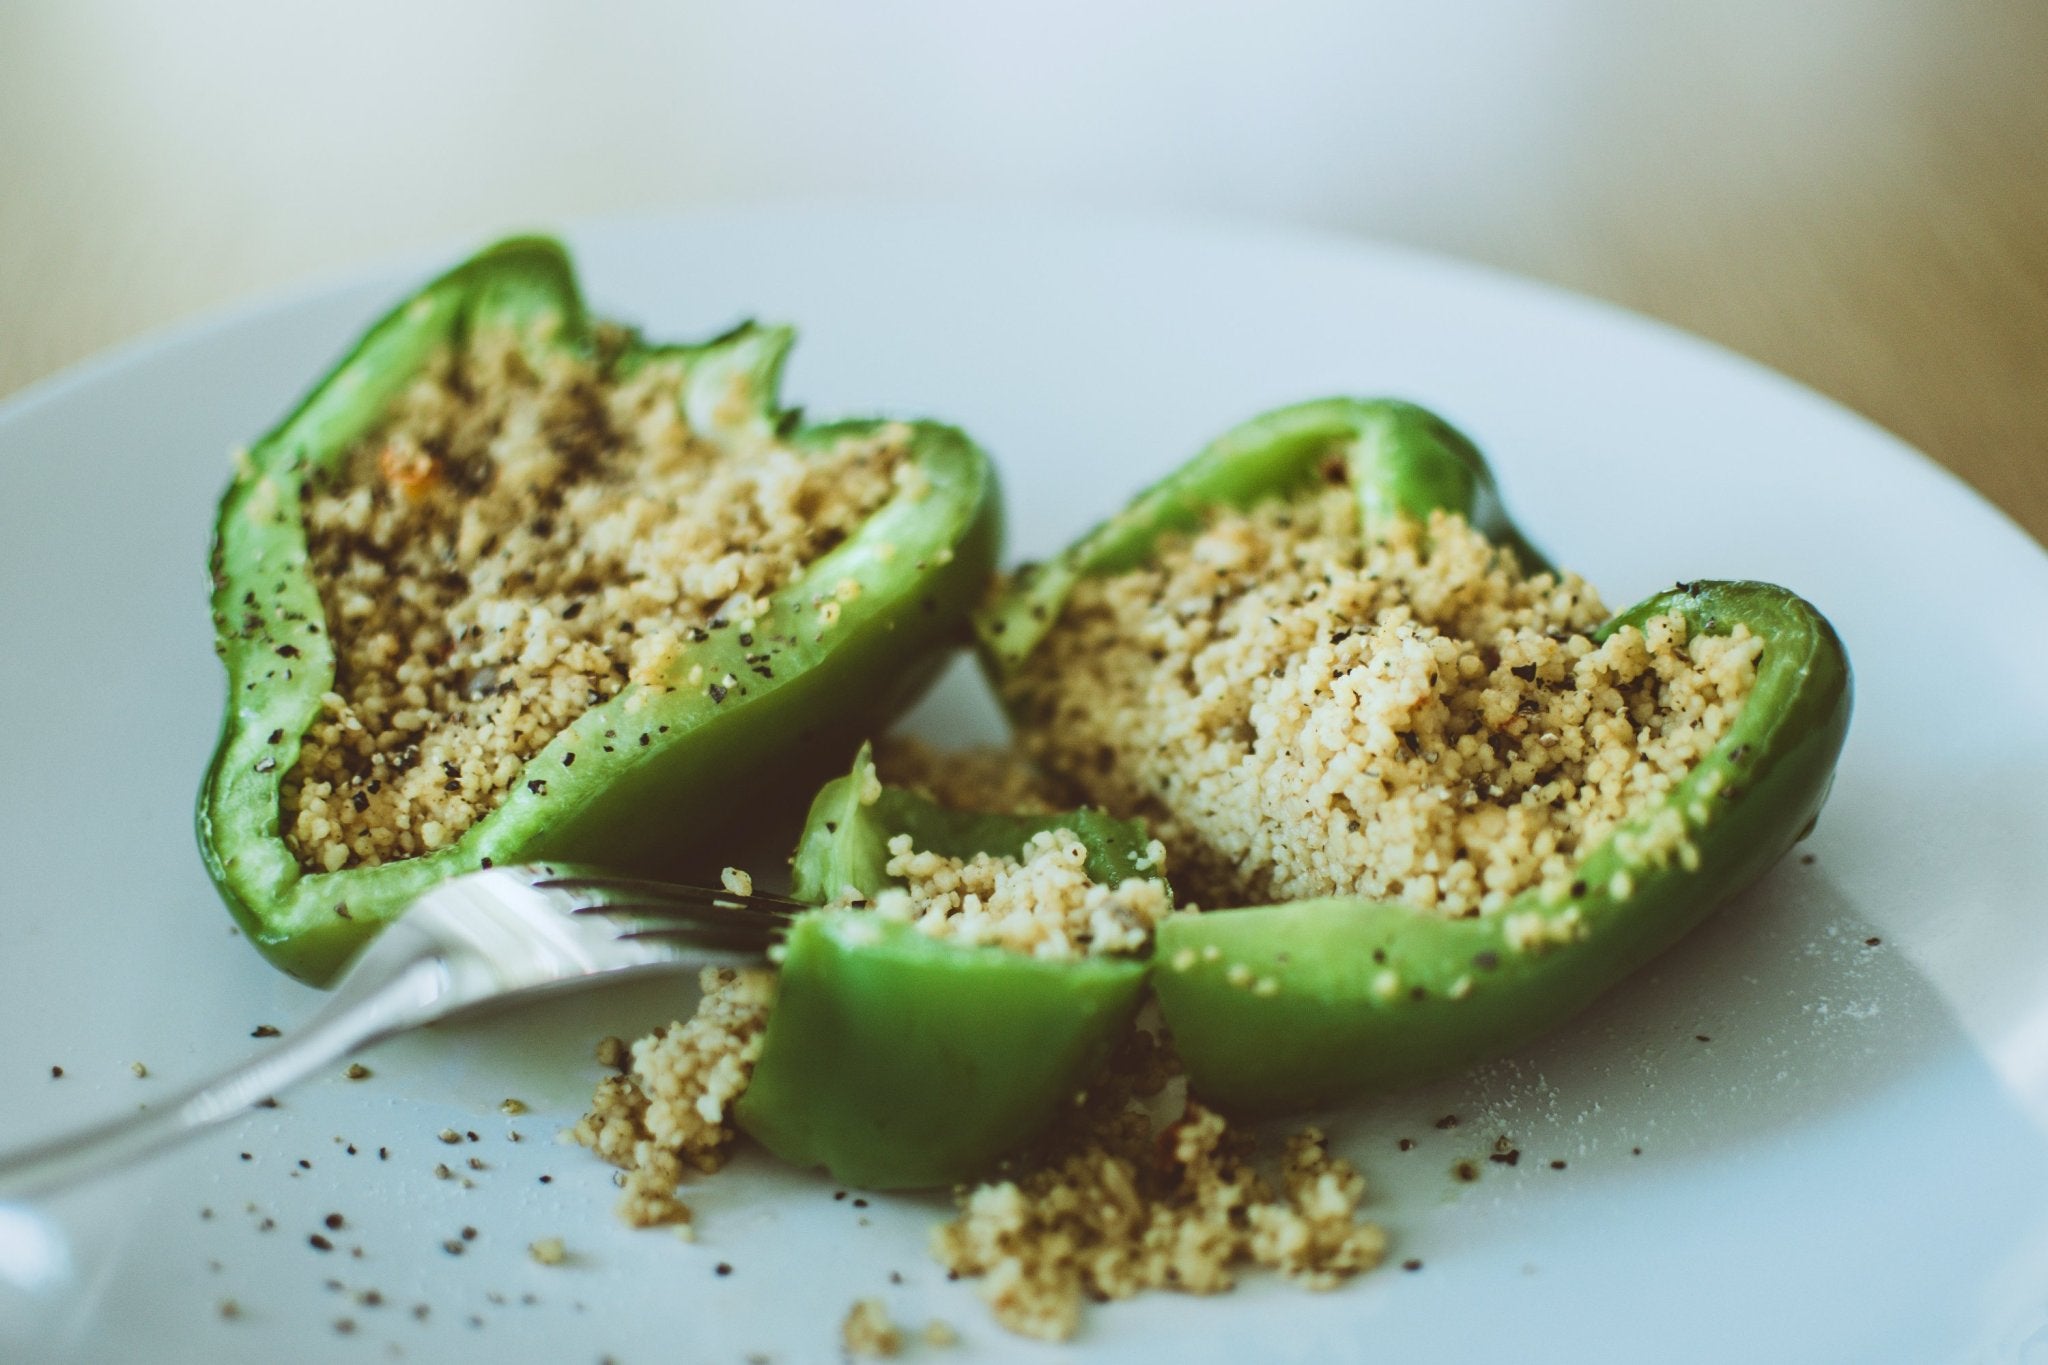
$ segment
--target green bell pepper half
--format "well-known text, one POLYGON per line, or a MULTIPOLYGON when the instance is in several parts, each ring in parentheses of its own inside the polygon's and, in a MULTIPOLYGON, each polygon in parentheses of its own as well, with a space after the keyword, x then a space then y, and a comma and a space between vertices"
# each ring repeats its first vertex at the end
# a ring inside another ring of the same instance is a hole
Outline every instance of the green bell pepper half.
MULTIPOLYGON (((783 947, 779 991, 754 1074, 735 1111, 740 1126, 775 1154, 800 1167, 822 1166, 844 1184, 875 1189, 944 1185, 975 1177, 1039 1133, 1091 1079, 1136 1015, 1148 971, 1143 959, 1093 956, 1055 962, 999 948, 948 943, 867 910, 818 910, 799 917, 783 947)), ((1040 816, 988 815, 949 810, 911 791, 885 787, 868 803, 868 751, 863 750, 852 774, 829 783, 815 799, 794 863, 795 898, 822 905, 850 888, 868 899, 895 883, 885 872, 889 838, 908 833, 917 848, 949 856, 1014 855, 1039 831, 1067 829, 1086 847, 1088 875, 1108 885, 1136 875, 1150 837, 1143 826, 1087 810, 1040 816)))
MULTIPOLYGON (((677 876, 734 817, 755 814, 787 787, 797 800, 864 735, 888 721, 930 682, 995 563, 1001 534, 997 479, 984 453, 957 429, 929 422, 907 423, 909 453, 928 486, 898 491, 861 528, 773 595, 745 638, 734 622, 679 650, 667 685, 631 684, 569 725, 529 762, 502 803, 449 845, 423 856, 329 873, 305 871, 280 833, 282 783, 335 678, 335 654, 309 564, 300 490, 331 475, 439 350, 488 325, 516 328, 528 346, 590 354, 594 336, 565 251, 551 239, 523 238, 500 242, 435 280, 384 316, 291 414, 247 452, 220 504, 211 557, 216 646, 228 673, 228 704, 221 737, 198 801, 198 833, 205 864, 246 935, 280 968, 321 985, 388 920, 433 883, 481 866, 547 858, 677 876), (846 579, 862 589, 828 626, 816 608, 846 579), (685 684, 693 665, 732 686, 685 684)), ((692 429, 720 443, 778 438, 806 452, 879 429, 880 419, 809 425, 777 402, 780 371, 795 334, 790 329, 746 323, 699 345, 656 346, 632 337, 614 363, 621 374, 660 357, 685 364, 677 399, 692 429)))
MULTIPOLYGON (((1407 905, 1339 897, 1172 917, 1157 934, 1153 985, 1196 1094, 1224 1107, 1252 1113, 1290 1110, 1423 1081, 1523 1045, 1571 1016, 1675 942, 1714 908, 1754 881, 1810 829, 1825 798, 1851 715, 1851 672, 1839 637, 1814 607, 1781 587, 1753 582, 1694 582, 1654 596, 1605 623, 1598 636, 1673 610, 1697 633, 1726 632, 1741 623, 1765 642, 1754 688, 1729 732, 1674 789, 1585 854, 1569 889, 1534 890, 1479 918, 1447 919, 1407 905)), ((1438 507, 1460 513, 1533 572, 1549 567, 1506 518, 1489 472, 1471 443, 1434 415, 1405 402, 1332 399, 1281 409, 1237 427, 1043 569, 1021 578, 978 617, 982 659, 998 691, 1050 630, 1077 580, 1143 564, 1162 533, 1196 528, 1209 511, 1284 497, 1315 479, 1327 458, 1342 458, 1358 495, 1364 536, 1391 515, 1422 519, 1438 507)))

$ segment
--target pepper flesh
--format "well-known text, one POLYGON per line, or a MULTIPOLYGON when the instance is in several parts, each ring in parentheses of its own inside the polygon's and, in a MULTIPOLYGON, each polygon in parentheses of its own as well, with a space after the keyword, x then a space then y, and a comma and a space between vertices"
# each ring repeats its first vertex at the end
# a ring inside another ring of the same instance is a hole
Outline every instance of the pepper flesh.
MULTIPOLYGON (((821 910, 801 917, 785 944, 777 1000, 751 1082, 735 1108, 739 1125, 778 1156, 799 1166, 823 1166, 845 1184, 877 1189, 942 1185, 972 1178, 1037 1134, 1098 1070, 1138 1009, 1148 969, 1144 960, 1100 957, 1050 961, 997 947, 953 945, 866 910, 821 910)), ((822 904, 850 888, 868 899, 894 883, 886 872, 888 839, 907 833, 916 848, 951 857, 1016 853, 1041 830, 1068 829, 1086 848, 1090 879, 1108 884, 1136 875, 1150 838, 1141 826, 1087 810, 1044 816, 987 815, 947 810, 912 792, 887 787, 864 803, 870 770, 865 749, 851 774, 825 786, 813 806, 794 864, 796 898, 822 904)))
MULTIPOLYGON (((768 599, 745 645, 731 626, 678 648, 665 686, 631 683, 569 724, 528 761, 505 799, 452 843, 427 855, 335 872, 306 872, 280 833, 282 785, 335 677, 335 661, 299 510, 302 487, 333 470, 441 348, 484 326, 516 329, 526 347, 588 351, 592 332, 565 252, 551 240, 524 237, 495 245, 434 281, 383 318, 293 413, 249 451, 221 502, 211 559, 216 646, 228 671, 229 701, 220 741, 199 798, 198 833, 205 864, 246 934, 280 968, 321 985, 380 927, 435 882, 485 864, 556 858, 657 875, 681 875, 729 823, 799 790, 927 686, 994 562, 1001 534, 998 490, 989 460, 962 432, 931 422, 905 423, 907 458, 923 475, 768 599), (859 592, 838 594, 829 623, 816 608, 850 580, 859 592), (632 737, 604 753, 606 731, 632 737), (699 665, 712 687, 684 683, 699 665)), ((777 403, 778 378, 794 333, 748 323, 699 345, 653 346, 634 339, 616 362, 622 371, 660 356, 685 366, 677 400, 691 428, 717 442, 780 439, 803 451, 879 430, 880 420, 807 425, 777 403)))
MULTIPOLYGON (((1578 863, 1571 895, 1538 888, 1479 918, 1447 919, 1407 905, 1337 897, 1172 917, 1157 934, 1153 983, 1194 1091, 1212 1103, 1253 1113, 1295 1109, 1435 1077, 1525 1043, 1567 1018, 1680 938, 1712 909, 1755 880, 1813 825, 1845 737, 1851 705, 1850 670, 1838 636, 1813 606, 1773 584, 1697 582, 1655 596, 1607 622, 1599 636, 1670 610, 1681 612, 1694 632, 1713 634, 1743 624, 1765 642, 1755 685, 1728 733, 1666 796, 1640 810, 1578 863)), ((1076 581, 1144 564, 1162 534, 1196 528, 1210 510, 1282 497, 1309 484, 1328 459, 1341 459, 1359 500, 1362 535, 1394 515, 1423 521, 1437 508, 1460 514, 1532 570, 1549 567, 1507 519, 1479 453, 1445 422, 1408 403, 1332 399, 1280 409, 1233 430, 1042 570, 1024 576, 980 615, 981 657, 998 691, 1054 625, 1076 581)))

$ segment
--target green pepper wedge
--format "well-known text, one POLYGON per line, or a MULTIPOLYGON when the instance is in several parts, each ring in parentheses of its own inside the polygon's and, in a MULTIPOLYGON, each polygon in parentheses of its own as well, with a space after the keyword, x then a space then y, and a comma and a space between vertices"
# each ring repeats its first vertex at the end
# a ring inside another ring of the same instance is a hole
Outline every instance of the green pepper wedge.
MULTIPOLYGON (((551 239, 519 238, 496 244, 427 285, 384 317, 286 419, 247 452, 220 504, 211 557, 216 646, 228 673, 228 704, 222 734, 198 801, 198 835, 206 866, 245 933, 278 967, 319 985, 408 902, 437 881, 491 863, 554 858, 673 876, 723 827, 802 773, 798 795, 931 681, 966 609, 983 589, 1000 544, 1000 500, 990 461, 962 432, 933 422, 906 423, 908 457, 925 477, 893 494, 859 529, 774 594, 746 637, 729 625, 679 649, 667 685, 632 683, 570 724, 529 761, 503 802, 450 844, 423 856, 334 872, 305 871, 280 833, 281 787, 335 677, 335 655, 308 557, 300 490, 332 472, 438 350, 485 326, 516 328, 524 346, 590 353, 594 337, 565 251, 551 239), (825 615, 817 607, 849 579, 860 588, 825 615), (684 682, 696 665, 712 686, 684 682)), ((691 428, 717 442, 778 438, 805 452, 879 429, 880 420, 808 425, 778 404, 779 375, 794 332, 747 323, 702 344, 658 347, 633 337, 613 363, 621 374, 660 356, 685 365, 677 400, 691 428)))
MULTIPOLYGON (((1697 582, 1656 595, 1605 623, 1599 637, 1667 611, 1682 612, 1694 633, 1726 632, 1741 623, 1765 642, 1753 691, 1729 731, 1677 786, 1583 855, 1570 889, 1530 890, 1503 909, 1472 919, 1447 919, 1401 904, 1338 897, 1172 917, 1157 934, 1153 985, 1195 1090, 1213 1103, 1251 1113, 1294 1109, 1422 1081, 1522 1045, 1571 1016, 1676 941, 1715 907, 1755 880, 1813 826, 1846 734, 1852 693, 1849 665, 1836 632, 1812 606, 1783 588, 1755 582, 1697 582)), ((983 664, 999 691, 1051 628, 1078 579, 1142 564, 1162 533, 1195 528, 1213 507, 1246 507, 1301 489, 1331 457, 1342 457, 1359 501, 1363 534, 1393 514, 1421 520, 1439 508, 1459 513, 1532 571, 1549 567, 1506 518, 1489 472, 1473 445, 1437 416, 1405 402, 1331 399, 1280 409, 1235 428, 1046 567, 1022 575, 977 618, 983 664)))
MULTIPOLYGON (((877 1189, 944 1185, 979 1175, 1042 1129, 1100 1068, 1140 1005, 1148 968, 1142 959, 1098 957, 1053 961, 994 947, 951 944, 863 910, 819 910, 800 917, 783 948, 780 987, 753 1077, 735 1109, 739 1125, 778 1156, 799 1166, 823 1166, 844 1184, 877 1189)), ((953 857, 1015 853, 1038 832, 1066 828, 1086 847, 1088 875, 1103 884, 1138 875, 1149 837, 1143 826, 1087 810, 1042 816, 987 815, 949 810, 909 790, 873 787, 865 749, 851 774, 827 785, 815 800, 794 863, 795 898, 822 905, 849 888, 868 898, 889 886, 886 843, 907 833, 917 848, 953 857)))

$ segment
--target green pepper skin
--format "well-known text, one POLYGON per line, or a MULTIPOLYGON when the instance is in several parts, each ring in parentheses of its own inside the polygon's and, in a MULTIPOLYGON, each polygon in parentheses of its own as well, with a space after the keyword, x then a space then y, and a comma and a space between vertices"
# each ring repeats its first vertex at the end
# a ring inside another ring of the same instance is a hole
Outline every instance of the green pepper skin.
MULTIPOLYGON (((873 1190, 946 1185, 978 1176, 1039 1132, 1101 1066, 1138 1009, 1148 969, 1143 960, 1100 957, 1051 962, 999 948, 952 945, 865 911, 817 911, 800 918, 785 945, 778 994, 752 1081, 736 1106, 737 1123, 776 1155, 800 1167, 823 1166, 841 1183, 873 1190)), ((849 886, 870 897, 893 883, 884 871, 888 838, 908 832, 918 847, 950 856, 1015 852, 1040 830, 1069 829, 1089 848, 1088 873, 1104 883, 1140 874, 1134 863, 1150 841, 1142 826, 1086 811, 1030 818, 948 811, 910 792, 887 788, 870 804, 861 803, 865 750, 852 775, 827 785, 815 801, 795 862, 795 895, 820 904, 849 886)))
MULTIPOLYGON (((380 927, 432 884, 484 864, 558 858, 657 875, 678 875, 721 829, 800 780, 802 787, 915 697, 936 673, 960 620, 982 591, 998 552, 1001 531, 998 487, 988 458, 959 430, 930 422, 907 423, 910 453, 930 487, 898 492, 854 534, 774 595, 743 645, 736 623, 680 649, 668 687, 632 683, 561 731, 523 770, 506 799, 453 843, 424 856, 332 873, 305 873, 280 834, 281 787, 336 667, 299 512, 301 487, 333 469, 440 347, 486 324, 519 327, 533 348, 588 349, 592 332, 565 252, 555 241, 528 237, 500 243, 444 275, 380 320, 298 409, 250 450, 220 505, 211 560, 217 647, 227 669, 230 699, 220 741, 199 798, 198 833, 205 864, 246 935, 280 968, 321 985, 380 927), (816 609, 844 579, 862 588, 827 626, 816 609), (726 688, 686 684, 692 666, 726 688)), ((623 371, 661 355, 687 363, 678 399, 694 429, 722 442, 781 438, 810 450, 880 427, 879 420, 807 426, 777 403, 778 377, 794 333, 748 323, 700 345, 657 347, 634 340, 617 362, 623 371)))
MULTIPOLYGON (((1292 1110, 1423 1081, 1522 1045, 1568 1018, 1675 942, 1710 911, 1757 879, 1810 828, 1823 802, 1850 721, 1852 678, 1840 639, 1813 606, 1776 585, 1701 581, 1654 596, 1603 625, 1599 636, 1676 609, 1697 633, 1719 633, 1743 623, 1765 642, 1754 690, 1728 734, 1665 799, 1639 814, 1583 858, 1570 894, 1529 891, 1500 912, 1449 920, 1400 904, 1339 897, 1170 918, 1157 935, 1153 984, 1195 1091, 1211 1103, 1250 1114, 1292 1110)), ((998 687, 1023 658, 1010 637, 1042 639, 1078 576, 1142 563, 1162 530, 1193 525, 1211 505, 1242 506, 1295 489, 1323 453, 1342 453, 1360 490, 1368 536, 1377 507, 1420 517, 1436 506, 1463 513, 1534 566, 1525 541, 1509 530, 1477 452, 1407 405, 1336 400, 1281 410, 1234 430, 1052 566, 1065 585, 1047 594, 1046 575, 1021 585, 982 616, 982 656, 998 687), (1363 411, 1391 408, 1392 440, 1376 443, 1363 411), (1362 414, 1348 429, 1335 413, 1362 414)))

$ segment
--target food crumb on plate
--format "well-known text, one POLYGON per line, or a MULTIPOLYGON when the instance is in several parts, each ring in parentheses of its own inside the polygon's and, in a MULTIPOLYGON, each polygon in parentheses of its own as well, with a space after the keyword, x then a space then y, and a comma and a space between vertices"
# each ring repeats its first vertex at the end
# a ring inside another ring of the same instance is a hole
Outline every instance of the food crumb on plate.
MULTIPOLYGON (((623 1050, 619 1075, 605 1077, 598 1086, 589 1112, 569 1132, 569 1137, 625 1172, 620 1214, 630 1225, 642 1227, 689 1222, 691 1212, 676 1193, 688 1169, 710 1174, 722 1166, 736 1133, 729 1120, 729 1107, 744 1090, 761 1049, 763 1033, 775 993, 775 973, 762 969, 706 968, 699 976, 703 994, 696 1013, 687 1021, 673 1023, 623 1050)), ((600 1062, 618 1050, 600 1047, 600 1062)))
POLYGON ((905 1342, 901 1329, 893 1322, 880 1299, 864 1298, 855 1302, 843 1322, 841 1332, 843 1347, 850 1355, 872 1357, 894 1357, 902 1352, 905 1342))
POLYGON ((1330 1155, 1324 1133, 1308 1127, 1286 1139, 1278 1190, 1252 1164, 1254 1140, 1193 1100, 1175 1121, 1157 1128, 1138 1101, 1157 1095, 1178 1070, 1169 1048, 1142 1031, 1135 1033, 1087 1100, 1020 1164, 1020 1173, 961 1193, 957 1218, 934 1231, 933 1253, 954 1278, 978 1277, 997 1323, 1021 1335, 1062 1341, 1077 1331, 1083 1302, 1127 1298, 1147 1288, 1211 1294, 1232 1289, 1238 1266, 1270 1267, 1310 1289, 1327 1290, 1381 1263, 1388 1239, 1378 1226, 1359 1217, 1367 1183, 1350 1162, 1330 1155))

